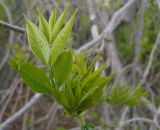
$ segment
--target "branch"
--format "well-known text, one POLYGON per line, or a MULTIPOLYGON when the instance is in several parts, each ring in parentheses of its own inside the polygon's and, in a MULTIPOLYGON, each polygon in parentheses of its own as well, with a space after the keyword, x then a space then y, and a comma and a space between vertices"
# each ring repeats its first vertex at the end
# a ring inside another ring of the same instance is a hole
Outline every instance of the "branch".
POLYGON ((152 119, 137 117, 130 119, 125 121, 121 123, 120 122, 119 128, 124 127, 133 122, 139 122, 139 121, 148 123, 152 124, 156 124, 155 123, 152 119))
POLYGON ((103 33, 106 35, 108 35, 112 34, 112 33, 122 21, 124 18, 126 14, 131 7, 132 6, 138 1, 136 0, 129 0, 125 5, 116 12, 114 14, 111 20, 106 28, 103 33))
POLYGON ((103 37, 102 33, 101 35, 100 35, 95 39, 94 39, 89 42, 85 44, 77 50, 77 53, 81 53, 81 52, 86 50, 91 47, 102 41, 103 37))
POLYGON ((127 11, 129 10, 131 6, 135 4, 138 1, 136 0, 131 0, 120 9, 116 12, 114 14, 110 21, 104 30, 97 38, 92 40, 89 42, 85 44, 77 50, 77 53, 81 53, 79 52, 84 51, 93 46, 102 41, 103 37, 108 38, 106 39, 110 39, 110 37, 112 33, 116 28, 122 21, 125 16, 127 11))
POLYGON ((153 60, 156 50, 157 49, 159 44, 160 44, 160 32, 159 32, 154 46, 150 54, 149 61, 147 67, 144 72, 141 82, 141 84, 144 84, 148 75, 150 71, 153 60))
POLYGON ((26 32, 24 28, 10 24, 5 22, 1 20, 0 21, 0 26, 3 26, 8 28, 12 30, 17 32, 24 33, 26 32))
POLYGON ((158 121, 160 112, 160 107, 158 108, 157 109, 157 110, 153 118, 154 124, 156 127, 160 129, 160 125, 158 121))
POLYGON ((158 5, 159 11, 160 9, 160 0, 156 0, 156 1, 158 5))
MULTIPOLYGON (((8 21, 11 25, 13 22, 11 14, 9 9, 3 1, 0 1, 0 3, 3 7, 6 13, 8 20, 8 21)), ((4 57, 2 60, 2 62, 0 64, 0 70, 3 68, 7 61, 9 57, 10 51, 11 50, 7 49, 4 57)), ((9 42, 12 43, 13 42, 14 34, 11 29, 10 31, 9 29, 9 42)))
POLYGON ((30 109, 33 105, 34 104, 40 99, 41 96, 42 98, 42 94, 35 94, 25 106, 18 111, 12 116, 9 118, 4 122, 0 125, 0 130, 5 130, 8 126, 9 128, 9 124, 10 125, 23 115, 24 113, 30 109))

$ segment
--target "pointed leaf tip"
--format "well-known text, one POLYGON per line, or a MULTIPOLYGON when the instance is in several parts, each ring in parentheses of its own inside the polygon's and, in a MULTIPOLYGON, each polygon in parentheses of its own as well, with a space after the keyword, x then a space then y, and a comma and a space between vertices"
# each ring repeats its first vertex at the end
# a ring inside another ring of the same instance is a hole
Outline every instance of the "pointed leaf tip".
POLYGON ((49 60, 49 56, 50 50, 49 44, 46 38, 43 34, 34 23, 32 23, 27 17, 26 20, 26 24, 27 36, 29 44, 34 54, 40 58, 44 63, 48 64, 49 60))
POLYGON ((54 62, 56 61, 58 57, 63 51, 66 46, 68 40, 70 36, 74 21, 75 14, 75 12, 66 24, 64 28, 60 31, 53 43, 51 48, 50 59, 51 66, 53 66, 54 62))

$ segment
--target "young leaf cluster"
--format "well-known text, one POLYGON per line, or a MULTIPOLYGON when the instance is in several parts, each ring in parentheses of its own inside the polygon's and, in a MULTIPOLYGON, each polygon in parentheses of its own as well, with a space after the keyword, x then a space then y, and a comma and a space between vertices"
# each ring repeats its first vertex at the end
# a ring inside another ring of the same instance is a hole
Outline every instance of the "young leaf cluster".
POLYGON ((9 64, 11 68, 15 71, 19 71, 18 70, 19 65, 23 63, 25 60, 25 56, 24 52, 23 52, 18 44, 17 44, 14 46, 10 45, 9 48, 10 49, 14 50, 15 51, 15 55, 11 56, 9 60, 9 64))
POLYGON ((62 72, 57 72, 57 71, 57 68, 58 69, 65 72, 65 67, 62 65, 68 65, 68 69, 70 66, 71 69, 72 58, 71 51, 67 51, 70 49, 67 50, 67 42, 69 38, 73 24, 75 15, 75 12, 73 15, 65 25, 62 29, 62 26, 64 23, 65 18, 67 10, 66 8, 59 18, 56 17, 56 10, 53 11, 48 21, 47 21, 41 13, 39 13, 39 27, 38 27, 28 19, 26 17, 26 22, 27 36, 29 44, 34 54, 41 59, 41 60, 46 66, 48 70, 49 71, 45 73, 39 68, 35 66, 28 63, 25 63, 20 66, 19 71, 20 75, 24 81, 33 91, 41 93, 50 92, 50 88, 53 86, 55 87, 56 85, 54 79, 57 82, 65 80, 69 71, 69 69, 67 71, 64 76, 62 72), (58 73, 62 76, 58 78, 57 74, 58 73), (63 60, 66 60, 65 63, 62 63, 63 60), (48 74, 49 72, 50 78, 48 78, 48 74))
POLYGON ((65 25, 62 29, 62 26, 64 23, 65 18, 67 10, 67 7, 58 19, 57 17, 56 19, 56 10, 52 12, 48 22, 47 21, 41 13, 39 13, 39 28, 33 23, 28 19, 26 17, 26 23, 27 33, 29 44, 34 54, 41 59, 42 62, 47 65, 47 66, 52 68, 54 63, 62 52, 63 52, 66 46, 67 46, 67 42, 71 33, 71 31, 73 24, 76 11, 73 15, 65 25))
POLYGON ((118 104, 131 106, 140 104, 145 103, 139 99, 147 95, 147 93, 143 91, 142 87, 138 86, 137 88, 133 89, 132 90, 130 86, 119 86, 117 87, 113 87, 110 92, 109 91, 106 98, 106 102, 110 104, 118 104))
POLYGON ((99 70, 94 71, 94 64, 96 60, 94 60, 92 64, 89 66, 87 66, 87 61, 84 54, 80 55, 80 56, 75 53, 74 54, 74 62, 72 65, 72 70, 66 81, 62 84, 54 95, 56 95, 55 97, 59 103, 63 105, 67 113, 71 115, 77 116, 83 112, 84 111, 92 107, 98 103, 101 98, 103 94, 103 89, 108 82, 109 82, 112 77, 112 75, 103 77, 101 77, 101 73, 104 71, 105 67, 105 65, 98 69, 99 70))
POLYGON ((47 72, 42 71, 42 70, 34 65, 28 63, 24 63, 20 66, 19 71, 20 75, 26 84, 34 91, 40 93, 51 93, 54 97, 64 108, 66 112, 70 115, 78 116, 80 114, 84 111, 92 107, 101 99, 104 86, 108 83, 112 76, 101 77, 101 73, 105 70, 105 65, 98 69, 99 70, 94 71, 94 66, 96 58, 90 66, 87 66, 87 61, 84 54, 80 55, 74 53, 74 57, 72 50, 67 46, 67 42, 69 38, 74 21, 75 13, 73 15, 65 25, 63 28, 64 20, 66 15, 67 9, 66 8, 59 18, 56 18, 56 11, 53 11, 48 21, 44 17, 39 11, 39 27, 38 27, 28 19, 26 18, 27 37, 28 37, 29 44, 34 54, 41 59, 41 61, 45 64, 47 68, 47 72))
MULTIPOLYGON (((96 57, 93 61, 89 66, 85 54, 78 55, 78 54, 72 51, 68 44, 68 40, 70 36, 73 25, 76 12, 75 12, 65 25, 64 22, 66 16, 67 8, 66 8, 61 15, 57 18, 56 10, 54 10, 48 20, 39 12, 39 28, 32 22, 26 18, 26 22, 27 36, 29 44, 33 52, 42 62, 46 66, 47 72, 38 67, 32 64, 26 62, 20 65, 19 69, 19 73, 21 77, 24 81, 27 86, 31 88, 34 92, 43 93, 51 93, 58 103, 59 103, 64 107, 65 111, 68 115, 75 116, 79 116, 83 112, 88 109, 94 106, 99 102, 103 95, 104 88, 107 84, 112 79, 114 75, 112 74, 102 77, 101 74, 106 69, 106 65, 101 66, 98 70, 94 70, 94 66, 96 61, 96 57)), ((128 86, 124 88, 113 88, 107 96, 106 101, 107 103, 116 104, 134 105, 140 103, 139 98, 146 95, 141 92, 141 88, 137 88, 132 92, 128 86)))

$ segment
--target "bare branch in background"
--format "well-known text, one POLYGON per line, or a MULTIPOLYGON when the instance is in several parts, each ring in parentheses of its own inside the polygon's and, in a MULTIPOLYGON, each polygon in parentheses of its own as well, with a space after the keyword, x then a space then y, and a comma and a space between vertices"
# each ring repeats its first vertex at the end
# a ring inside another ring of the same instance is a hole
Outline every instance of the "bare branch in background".
MULTIPOLYGON (((9 23, 12 24, 13 22, 11 14, 9 9, 3 1, 0 1, 0 3, 3 7, 6 13, 9 23)), ((0 70, 3 68, 7 61, 10 53, 9 49, 7 49, 5 55, 0 64, 0 70)), ((13 30, 9 30, 9 42, 12 43, 13 41, 14 35, 12 31, 13 30)), ((0 20, 0 24, 1 26, 1 22, 4 23, 1 21, 0 20)))
POLYGON ((157 127, 158 128, 160 129, 160 127, 156 124, 158 123, 156 123, 151 119, 139 117, 135 117, 135 118, 130 119, 126 121, 125 121, 119 125, 119 128, 125 127, 126 126, 133 122, 145 122, 151 124, 155 124, 157 127))
MULTIPOLYGON (((131 7, 132 5, 133 7, 135 3, 136 5, 137 0, 129 0, 125 5, 116 12, 114 14, 112 17, 112 18, 104 31, 105 35, 105 37, 110 36, 119 24, 121 23, 125 16, 127 12, 131 7)), ((110 38, 109 39, 110 41, 110 38)))
POLYGON ((17 32, 24 33, 25 33, 25 29, 21 27, 10 24, 8 24, 8 23, 1 20, 0 21, 0 26, 3 26, 17 32))
POLYGON ((49 116, 48 114, 49 117, 48 118, 49 120, 47 124, 46 129, 48 129, 48 130, 54 127, 55 124, 52 122, 55 122, 55 116, 57 112, 58 108, 58 103, 55 101, 51 108, 51 111, 49 116))
POLYGON ((158 5, 160 11, 160 0, 156 0, 156 1, 158 5))
POLYGON ((89 42, 85 44, 76 51, 79 53, 82 51, 86 50, 91 47, 92 47, 96 44, 100 42, 101 42, 101 41, 103 38, 104 37, 108 38, 106 39, 110 41, 112 37, 111 35, 115 29, 122 21, 126 14, 125 14, 130 8, 132 6, 136 3, 137 0, 131 0, 120 9, 116 12, 114 14, 109 22, 106 26, 106 27, 103 31, 97 38, 92 40, 89 42))
POLYGON ((160 43, 160 32, 159 32, 155 43, 153 48, 150 54, 149 61, 147 67, 144 72, 141 82, 141 84, 144 84, 149 73, 151 68, 154 57, 155 53, 158 48, 158 46, 160 43))
POLYGON ((40 94, 35 94, 25 106, 23 107, 13 115, 4 122, 0 124, 0 130, 4 130, 8 127, 18 119, 27 111, 34 105, 32 104, 34 104, 43 96, 40 94))

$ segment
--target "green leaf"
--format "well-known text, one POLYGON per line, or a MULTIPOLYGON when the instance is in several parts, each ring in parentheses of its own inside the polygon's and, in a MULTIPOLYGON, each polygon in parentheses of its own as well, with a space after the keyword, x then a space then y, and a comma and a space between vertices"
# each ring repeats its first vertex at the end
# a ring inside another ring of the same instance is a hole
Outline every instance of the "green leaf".
POLYGON ((14 45, 10 45, 9 47, 11 47, 9 48, 15 51, 15 55, 12 55, 9 60, 9 64, 12 69, 17 72, 18 72, 18 70, 19 66, 25 62, 25 54, 22 50, 18 44, 14 45))
POLYGON ((49 87, 51 86, 50 82, 48 78, 43 72, 43 71, 33 65, 26 63, 25 63, 21 65, 19 69, 19 73, 21 77, 27 86, 29 86, 34 92, 43 93, 50 92, 50 91, 49 87))
POLYGON ((88 68, 86 74, 82 77, 86 78, 90 73, 92 73, 93 70, 97 59, 99 57, 97 56, 96 56, 91 64, 88 68))
POLYGON ((58 57, 63 51, 67 43, 67 41, 69 38, 72 28, 74 20, 74 18, 76 13, 76 11, 73 15, 62 30, 60 32, 56 38, 53 44, 52 44, 50 56, 50 60, 51 66, 54 64, 58 57))
POLYGON ((87 84, 92 83, 99 78, 104 69, 105 69, 106 65, 103 65, 103 66, 94 72, 88 75, 88 77, 86 77, 86 80, 85 78, 82 84, 82 88, 84 88, 87 84))
POLYGON ((86 74, 87 68, 87 61, 85 53, 81 53, 79 56, 75 51, 74 56, 74 60, 75 62, 73 66, 73 71, 77 72, 78 74, 81 78, 82 79, 86 78, 83 76, 86 74))
POLYGON ((87 61, 85 52, 84 52, 80 54, 80 62, 79 66, 81 70, 81 76, 82 76, 86 73, 87 69, 87 61))
MULTIPOLYGON (((54 26, 53 27, 51 34, 51 44, 53 44, 53 43, 61 29, 64 22, 65 16, 66 18, 67 9, 68 8, 66 8, 57 20, 54 26)), ((50 21, 51 21, 51 20, 50 19, 50 21)), ((51 24, 51 23, 50 22, 50 24, 51 24)), ((52 22, 52 24, 53 24, 53 23, 52 22)))
POLYGON ((81 87, 77 84, 75 92, 75 101, 76 105, 78 105, 80 101, 82 96, 82 92, 81 87))
POLYGON ((66 85, 65 88, 65 96, 68 101, 69 104, 72 109, 73 112, 73 108, 75 107, 75 98, 73 94, 72 87, 73 86, 70 86, 66 85))
POLYGON ((65 109, 67 112, 71 113, 72 112, 72 108, 69 102, 68 103, 68 98, 67 100, 65 90, 61 90, 58 88, 54 87, 50 87, 50 90, 53 96, 56 100, 56 101, 62 105, 65 109))
POLYGON ((70 73, 71 73, 72 69, 72 65, 73 61, 72 58, 72 54, 71 50, 67 51, 64 51, 59 57, 56 61, 54 65, 53 66, 53 73, 55 80, 58 84, 59 85, 61 85, 67 78, 70 73))
POLYGON ((52 32, 54 26, 56 22, 56 16, 57 12, 56 14, 56 9, 53 11, 52 12, 49 19, 49 26, 52 32))
POLYGON ((48 42, 50 41, 50 37, 51 31, 50 29, 47 21, 42 14, 39 14, 39 28, 46 38, 48 42))
POLYGON ((66 97, 65 92, 61 91, 57 91, 57 93, 55 95, 56 100, 68 111, 71 111, 71 107, 69 103, 67 98, 66 97))
POLYGON ((79 109, 79 110, 83 111, 90 108, 96 104, 99 100, 102 95, 102 89, 99 89, 99 87, 94 87, 94 88, 90 90, 82 97, 78 107, 79 109))
POLYGON ((104 88, 110 81, 115 75, 113 72, 112 74, 111 74, 108 76, 102 77, 98 77, 90 82, 84 87, 84 91, 88 91, 89 90, 95 86, 99 87, 100 88, 104 88))
POLYGON ((107 94, 106 101, 107 103, 112 104, 121 104, 131 106, 141 104, 144 102, 139 99, 147 95, 147 93, 145 92, 143 92, 142 87, 137 87, 136 89, 132 90, 129 86, 125 87, 119 86, 121 87, 113 87, 111 91, 107 94))
POLYGON ((49 43, 48 43, 46 38, 43 34, 37 27, 36 25, 32 23, 29 19, 26 18, 26 23, 27 33, 29 44, 31 48, 35 55, 39 57, 44 63, 48 64, 49 60, 50 50, 49 43))
POLYGON ((81 130, 95 130, 95 126, 92 124, 86 124, 82 126, 81 125, 81 130))
POLYGON ((74 52, 74 56, 73 54, 75 63, 79 65, 80 63, 80 58, 81 54, 80 57, 75 50, 74 52))

